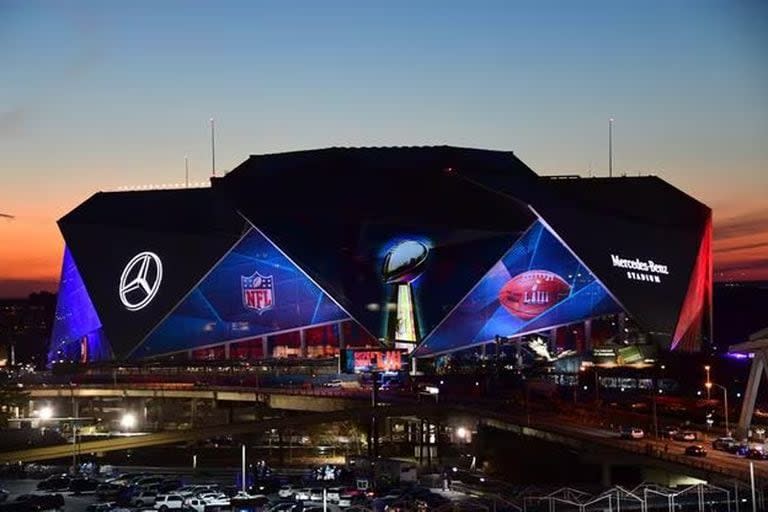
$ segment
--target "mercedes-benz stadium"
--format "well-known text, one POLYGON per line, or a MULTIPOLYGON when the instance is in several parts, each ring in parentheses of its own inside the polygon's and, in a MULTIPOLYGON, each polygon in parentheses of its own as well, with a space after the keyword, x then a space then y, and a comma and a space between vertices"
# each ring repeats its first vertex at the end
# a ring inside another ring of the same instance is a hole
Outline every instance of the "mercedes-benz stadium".
POLYGON ((539 176, 510 152, 446 147, 395 147, 391 148, 334 148, 252 156, 222 178, 212 178, 210 187, 96 193, 58 221, 65 243, 55 323, 48 362, 142 361, 169 358, 219 360, 257 360, 269 358, 328 358, 346 347, 381 347, 402 349, 415 358, 432 358, 506 340, 547 355, 561 352, 641 359, 643 347, 693 352, 710 341, 712 296, 711 209, 656 176, 581 178, 574 176, 539 176))

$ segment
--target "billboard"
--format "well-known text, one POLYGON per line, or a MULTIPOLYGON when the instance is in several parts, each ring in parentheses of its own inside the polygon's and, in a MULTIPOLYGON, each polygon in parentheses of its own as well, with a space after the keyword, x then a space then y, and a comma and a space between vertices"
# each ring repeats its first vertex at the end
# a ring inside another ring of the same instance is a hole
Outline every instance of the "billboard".
POLYGON ((342 352, 340 366, 341 370, 346 373, 364 373, 373 371, 392 372, 398 372, 407 368, 407 355, 405 350, 387 349, 347 349, 342 352))

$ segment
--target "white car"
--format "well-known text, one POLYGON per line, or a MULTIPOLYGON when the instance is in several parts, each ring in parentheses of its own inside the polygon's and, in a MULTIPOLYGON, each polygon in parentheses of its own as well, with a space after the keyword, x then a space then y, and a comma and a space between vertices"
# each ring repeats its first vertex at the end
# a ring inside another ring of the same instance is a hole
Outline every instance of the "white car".
POLYGON ((310 501, 322 501, 323 499, 323 489, 321 488, 313 488, 311 489, 310 490, 310 501))
POLYGON ((307 501, 311 499, 311 495, 310 490, 309 488, 301 488, 295 490, 294 495, 295 500, 300 501, 307 501))
POLYGON ((191 485, 185 486, 177 490, 174 494, 179 494, 183 496, 196 496, 201 493, 208 492, 214 492, 219 486, 212 484, 201 484, 199 485, 191 485))
POLYGON ((337 504, 338 506, 344 508, 353 506, 352 505, 352 496, 347 494, 342 494, 339 499, 338 503, 337 504))
POLYGON ((278 491, 278 496, 281 498, 289 498, 294 495, 295 491, 295 489, 290 485, 282 485, 278 491))
POLYGON ((336 487, 334 488, 328 488, 326 492, 326 496, 328 501, 330 501, 337 504, 340 500, 342 489, 340 488, 336 487))
POLYGON ((620 437, 624 439, 643 439, 645 435, 644 431, 640 428, 636 427, 632 427, 628 428, 621 429, 620 437))
POLYGON ((185 507, 194 511, 195 512, 204 512, 207 504, 202 498, 193 497, 191 498, 187 498, 184 505, 185 507))
POLYGON ((164 512, 168 510, 182 510, 184 503, 184 498, 179 494, 170 494, 166 495, 158 495, 155 500, 154 507, 155 510, 159 510, 164 512))
POLYGON ((696 432, 692 431, 681 431, 683 432, 679 432, 672 438, 676 440, 687 441, 696 441, 698 436, 697 436, 696 432))

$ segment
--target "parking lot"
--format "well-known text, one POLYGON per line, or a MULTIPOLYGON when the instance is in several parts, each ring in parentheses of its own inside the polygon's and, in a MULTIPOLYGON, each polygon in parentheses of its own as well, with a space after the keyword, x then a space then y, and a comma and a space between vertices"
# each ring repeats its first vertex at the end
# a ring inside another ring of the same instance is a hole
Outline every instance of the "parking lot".
MULTIPOLYGON (((318 469, 308 470, 304 475, 249 477, 248 493, 244 493, 235 484, 239 475, 222 473, 215 476, 202 476, 179 472, 175 473, 165 468, 156 472, 143 467, 141 471, 120 471, 112 475, 71 478, 53 468, 46 474, 36 474, 34 478, 1 478, 0 487, 8 491, 8 495, 0 510, 58 510, 92 512, 138 512, 148 510, 183 510, 193 512, 259 511, 282 512, 321 511, 325 502, 326 509, 333 512, 363 508, 384 509, 387 504, 421 502, 425 508, 433 509, 452 501, 444 491, 433 491, 414 482, 372 491, 358 487, 354 478, 335 478, 331 481, 317 481, 318 469), (54 498, 64 500, 56 505, 50 503, 54 498), (41 500, 46 503, 40 507, 41 500)), ((459 499, 461 495, 454 493, 453 499, 459 499)))

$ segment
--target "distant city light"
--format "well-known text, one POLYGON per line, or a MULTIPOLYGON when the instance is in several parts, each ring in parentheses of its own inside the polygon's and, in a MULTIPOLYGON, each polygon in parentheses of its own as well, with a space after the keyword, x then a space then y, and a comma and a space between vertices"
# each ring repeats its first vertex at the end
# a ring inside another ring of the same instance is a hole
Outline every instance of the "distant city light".
POLYGON ((465 439, 466 438, 468 433, 467 429, 463 427, 459 427, 456 432, 457 436, 461 439, 465 439))

